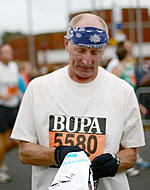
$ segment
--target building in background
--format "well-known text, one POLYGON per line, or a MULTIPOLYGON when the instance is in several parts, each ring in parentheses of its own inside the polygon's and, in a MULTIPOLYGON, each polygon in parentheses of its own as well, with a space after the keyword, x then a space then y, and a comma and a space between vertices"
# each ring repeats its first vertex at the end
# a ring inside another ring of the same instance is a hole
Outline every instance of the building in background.
MULTIPOLYGON (((127 39, 131 40, 133 42, 133 46, 134 50, 133 50, 135 58, 139 58, 138 33, 138 25, 137 18, 137 14, 139 10, 141 15, 141 20, 140 25, 142 37, 142 43, 140 43, 140 50, 144 59, 150 59, 150 55, 149 51, 150 47, 150 17, 148 13, 148 9, 146 8, 139 9, 135 8, 124 9, 120 9, 113 7, 118 11, 113 11, 114 9, 109 9, 97 10, 93 12, 102 17, 106 22, 108 26, 110 39, 108 48, 106 50, 104 57, 103 56, 104 61, 110 59, 114 56, 115 46, 118 40, 127 39)), ((36 67, 41 67, 46 66, 50 71, 56 68, 58 68, 67 64, 68 57, 67 53, 64 49, 64 41, 65 31, 63 32, 51 33, 35 35, 34 37, 35 53, 35 57, 36 67)), ((12 40, 12 38, 8 41, 13 48, 15 52, 15 58, 19 60, 24 60, 29 61, 28 43, 28 39, 25 35, 25 37, 12 40)), ((79 13, 75 13, 70 15, 70 20, 74 16, 79 13)))

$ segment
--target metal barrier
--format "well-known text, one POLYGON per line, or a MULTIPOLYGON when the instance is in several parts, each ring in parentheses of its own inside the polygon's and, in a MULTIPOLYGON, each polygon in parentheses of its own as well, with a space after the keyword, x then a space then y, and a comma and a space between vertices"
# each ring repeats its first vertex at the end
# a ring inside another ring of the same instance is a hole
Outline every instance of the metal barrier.
POLYGON ((148 111, 146 115, 142 116, 142 119, 143 125, 148 127, 149 129, 150 125, 150 87, 139 87, 136 92, 136 93, 139 103, 141 103, 147 110, 148 111))

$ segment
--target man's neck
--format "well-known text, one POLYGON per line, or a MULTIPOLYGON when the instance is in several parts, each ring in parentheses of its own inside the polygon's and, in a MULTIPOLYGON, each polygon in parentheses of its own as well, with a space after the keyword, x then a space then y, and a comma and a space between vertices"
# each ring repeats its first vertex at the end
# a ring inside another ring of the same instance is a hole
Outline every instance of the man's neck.
POLYGON ((70 68, 68 66, 68 73, 71 79, 76 82, 79 83, 87 83, 93 81, 96 77, 98 72, 97 70, 97 74, 96 72, 94 76, 93 74, 92 76, 87 78, 83 78, 79 76, 74 73, 70 72, 70 68))

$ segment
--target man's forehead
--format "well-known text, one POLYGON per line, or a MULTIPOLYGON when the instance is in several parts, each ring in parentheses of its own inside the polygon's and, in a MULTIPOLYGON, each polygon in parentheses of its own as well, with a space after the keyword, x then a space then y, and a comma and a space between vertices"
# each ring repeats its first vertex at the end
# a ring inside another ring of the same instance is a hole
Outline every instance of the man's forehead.
POLYGON ((99 19, 97 19, 99 18, 93 15, 85 15, 72 27, 76 27, 74 28, 79 27, 94 27, 105 30, 104 26, 103 25, 99 19))
POLYGON ((93 51, 100 51, 106 48, 102 47, 104 48, 92 48, 79 45, 74 44, 71 42, 70 42, 72 46, 76 49, 85 49, 93 51))

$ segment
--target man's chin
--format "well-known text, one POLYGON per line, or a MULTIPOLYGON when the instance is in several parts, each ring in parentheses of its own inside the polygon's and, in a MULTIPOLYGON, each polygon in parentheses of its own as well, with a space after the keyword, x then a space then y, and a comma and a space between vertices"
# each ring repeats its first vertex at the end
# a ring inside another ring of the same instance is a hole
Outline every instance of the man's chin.
POLYGON ((79 78, 86 79, 90 78, 94 75, 91 73, 85 72, 81 71, 83 72, 79 72, 78 75, 79 78))

